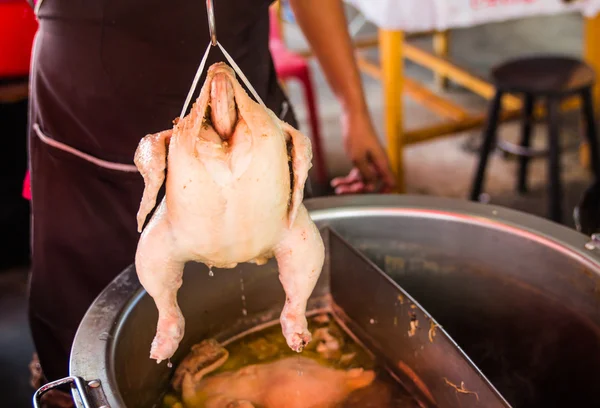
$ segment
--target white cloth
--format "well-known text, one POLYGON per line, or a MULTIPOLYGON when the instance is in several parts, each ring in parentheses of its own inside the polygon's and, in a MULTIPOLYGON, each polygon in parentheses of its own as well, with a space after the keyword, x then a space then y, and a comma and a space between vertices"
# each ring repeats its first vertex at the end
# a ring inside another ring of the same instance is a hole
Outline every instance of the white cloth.
POLYGON ((588 17, 594 17, 600 10, 600 0, 576 0, 566 3, 561 0, 345 0, 356 8, 366 19, 381 28, 391 30, 401 30, 407 32, 419 32, 466 27, 489 23, 536 16, 557 14, 577 11, 588 17))

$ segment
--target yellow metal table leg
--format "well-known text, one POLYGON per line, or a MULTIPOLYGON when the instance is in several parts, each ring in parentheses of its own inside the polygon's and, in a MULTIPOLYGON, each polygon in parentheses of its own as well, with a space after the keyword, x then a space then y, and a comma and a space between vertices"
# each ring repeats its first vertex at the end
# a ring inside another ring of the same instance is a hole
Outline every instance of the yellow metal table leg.
POLYGON ((404 37, 403 32, 379 29, 379 49, 381 62, 382 76, 382 82, 384 93, 385 130, 387 141, 387 149, 388 155, 392 168, 396 175, 398 184, 397 193, 405 193, 405 186, 403 160, 403 77, 403 57, 402 49, 404 37))
MULTIPOLYGON (((600 14, 592 18, 585 19, 584 37, 585 45, 584 50, 586 62, 600 75, 600 14)), ((581 144, 579 155, 581 164, 585 167, 590 168, 589 149, 587 142, 581 144)), ((596 112, 600 112, 600 82, 597 82, 593 93, 593 99, 595 106, 596 112)))
MULTIPOLYGON (((437 32, 433 35, 433 46, 436 56, 445 58, 449 55, 450 38, 449 31, 445 30, 447 31, 437 32)), ((447 89, 448 85, 448 77, 442 74, 435 73, 435 83, 439 90, 443 90, 447 89)))

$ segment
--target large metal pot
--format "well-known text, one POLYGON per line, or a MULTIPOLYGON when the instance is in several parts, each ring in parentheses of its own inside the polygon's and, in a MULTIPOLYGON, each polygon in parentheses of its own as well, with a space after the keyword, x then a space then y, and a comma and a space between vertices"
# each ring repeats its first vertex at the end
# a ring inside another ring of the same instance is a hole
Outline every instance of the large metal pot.
MULTIPOLYGON (((598 406, 600 399, 600 292, 600 251, 587 243, 589 239, 575 231, 536 217, 502 208, 468 202, 429 197, 386 196, 320 198, 305 201, 312 217, 320 227, 330 226, 362 251, 414 297, 435 318, 514 407, 598 406)), ((132 267, 110 284, 89 309, 79 328, 72 351, 70 369, 73 381, 84 378, 89 394, 83 404, 95 407, 106 403, 111 407, 153 407, 167 387, 170 371, 165 364, 157 365, 148 359, 149 344, 154 334, 157 315, 153 302, 141 288, 132 267)), ((236 328, 225 326, 240 309, 225 308, 219 312, 222 318, 210 318, 212 311, 203 310, 199 298, 208 299, 212 305, 226 304, 220 297, 220 290, 240 283, 239 279, 223 274, 207 284, 207 271, 194 264, 187 268, 179 298, 187 321, 186 337, 173 361, 177 363, 191 344, 211 332, 235 332, 236 328)), ((254 266, 247 266, 242 273, 247 290, 252 290, 254 266)), ((365 294, 365 302, 375 294, 365 294)))

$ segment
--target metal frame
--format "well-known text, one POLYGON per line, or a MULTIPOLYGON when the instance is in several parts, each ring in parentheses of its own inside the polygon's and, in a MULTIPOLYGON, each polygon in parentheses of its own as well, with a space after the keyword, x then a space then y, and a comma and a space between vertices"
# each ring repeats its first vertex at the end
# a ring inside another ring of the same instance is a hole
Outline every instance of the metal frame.
POLYGON ((214 9, 213 0, 207 0, 206 3, 208 19, 209 30, 211 39, 211 45, 216 47, 217 43, 216 22, 215 23, 214 9))

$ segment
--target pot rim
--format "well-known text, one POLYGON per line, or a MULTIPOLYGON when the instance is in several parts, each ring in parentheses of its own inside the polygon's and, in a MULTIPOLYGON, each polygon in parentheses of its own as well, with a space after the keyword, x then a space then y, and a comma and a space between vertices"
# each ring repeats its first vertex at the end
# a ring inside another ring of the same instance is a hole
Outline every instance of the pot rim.
MULTIPOLYGON (((444 198, 432 196, 402 195, 390 194, 319 197, 305 200, 304 204, 315 222, 342 218, 371 217, 384 215, 403 216, 421 215, 425 218, 447 220, 475 225, 524 237, 550 247, 582 263, 600 277, 600 249, 588 250, 585 246, 591 239, 575 230, 531 214, 503 207, 451 198, 444 198)), ((70 358, 70 376, 82 377, 86 381, 97 381, 111 392, 104 392, 105 402, 112 407, 124 407, 125 405, 117 386, 114 369, 115 339, 118 335, 121 323, 145 292, 138 280, 134 265, 130 265, 105 288, 92 304, 84 316, 76 333, 70 358)))

